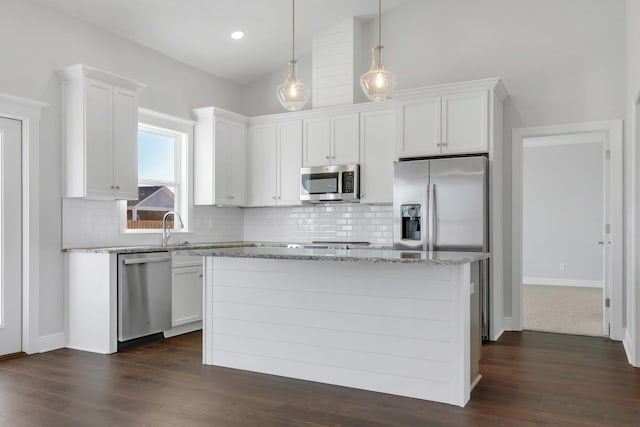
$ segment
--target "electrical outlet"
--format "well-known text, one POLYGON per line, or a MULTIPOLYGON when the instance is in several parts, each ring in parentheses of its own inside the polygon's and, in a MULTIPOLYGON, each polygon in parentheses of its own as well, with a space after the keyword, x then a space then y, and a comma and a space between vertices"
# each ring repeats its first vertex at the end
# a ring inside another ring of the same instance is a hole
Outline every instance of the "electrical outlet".
POLYGON ((561 270, 565 270, 565 263, 560 263, 559 265, 559 269, 561 270))

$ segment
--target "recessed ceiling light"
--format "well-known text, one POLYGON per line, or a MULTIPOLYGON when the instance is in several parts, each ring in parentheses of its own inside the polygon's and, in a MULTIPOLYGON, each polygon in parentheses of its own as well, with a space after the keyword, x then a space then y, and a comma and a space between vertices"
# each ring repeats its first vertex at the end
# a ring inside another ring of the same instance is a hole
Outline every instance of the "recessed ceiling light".
POLYGON ((230 36, 233 40, 240 40, 244 38, 245 36, 245 32, 241 30, 236 30, 231 33, 230 36))

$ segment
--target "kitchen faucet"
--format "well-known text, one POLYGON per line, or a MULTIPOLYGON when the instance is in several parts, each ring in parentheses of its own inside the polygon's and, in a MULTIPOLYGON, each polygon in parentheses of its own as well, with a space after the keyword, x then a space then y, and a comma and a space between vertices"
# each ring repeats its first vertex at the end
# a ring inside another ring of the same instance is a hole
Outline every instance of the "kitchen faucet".
POLYGON ((180 230, 184 228, 183 221, 178 213, 174 211, 170 211, 165 213, 162 219, 162 247, 166 247, 171 234, 170 230, 167 227, 167 217, 170 215, 174 215, 174 222, 177 217, 178 221, 180 230))

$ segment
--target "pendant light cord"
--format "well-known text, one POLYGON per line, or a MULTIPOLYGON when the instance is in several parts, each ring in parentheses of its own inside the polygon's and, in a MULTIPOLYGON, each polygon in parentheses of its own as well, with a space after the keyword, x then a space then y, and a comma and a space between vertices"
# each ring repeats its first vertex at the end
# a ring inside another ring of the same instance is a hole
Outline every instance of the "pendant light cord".
POLYGON ((295 61, 295 0, 292 0, 292 62, 295 61))
POLYGON ((381 46, 381 27, 382 29, 381 20, 382 20, 381 13, 381 4, 382 0, 379 0, 379 41, 378 46, 381 46))

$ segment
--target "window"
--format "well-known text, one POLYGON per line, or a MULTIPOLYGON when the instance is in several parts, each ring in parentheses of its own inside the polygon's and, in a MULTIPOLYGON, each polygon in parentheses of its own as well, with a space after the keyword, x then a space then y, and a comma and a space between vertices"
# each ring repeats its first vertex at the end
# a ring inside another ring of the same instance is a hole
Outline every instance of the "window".
MULTIPOLYGON (((186 156, 187 135, 178 131, 140 123, 138 133, 138 200, 127 200, 126 216, 127 220, 127 230, 158 230, 162 228, 162 219, 165 213, 171 211, 178 212, 186 228, 187 224, 187 204, 186 156)), ((169 228, 177 228, 178 221, 174 221, 174 216, 169 216, 168 221, 169 228)))

